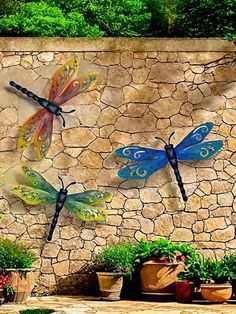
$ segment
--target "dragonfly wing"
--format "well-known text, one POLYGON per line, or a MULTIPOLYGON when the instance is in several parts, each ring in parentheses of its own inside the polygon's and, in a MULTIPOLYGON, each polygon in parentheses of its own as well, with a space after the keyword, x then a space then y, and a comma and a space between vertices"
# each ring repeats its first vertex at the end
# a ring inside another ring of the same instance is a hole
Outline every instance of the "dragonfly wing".
POLYGON ((52 80, 52 82, 49 94, 49 99, 50 101, 54 101, 55 99, 61 95, 68 85, 72 80, 74 76, 78 73, 79 67, 80 62, 78 57, 74 56, 70 59, 61 67, 54 73, 52 80))
POLYGON ((51 142, 52 131, 53 123, 53 115, 48 112, 45 109, 41 109, 32 117, 25 122, 20 129, 20 133, 18 143, 18 151, 22 152, 27 149, 32 144, 36 149, 37 155, 39 160, 44 158, 50 146, 51 142))
POLYGON ((96 79, 96 75, 93 73, 88 73, 84 74, 77 79, 76 79, 69 83, 69 84, 64 90, 58 97, 56 97, 54 101, 59 105, 65 102, 74 97, 80 93, 86 90, 92 85, 94 84, 96 79))
POLYGON ((132 160, 139 161, 155 158, 157 161, 162 159, 165 158, 166 154, 165 151, 142 147, 136 146, 127 146, 115 150, 115 154, 120 157, 127 158, 132 160))
POLYGON ((95 207, 91 205, 81 202, 79 202, 75 200, 69 195, 67 198, 65 205, 65 209, 66 208, 73 213, 79 218, 84 221, 101 221, 106 219, 107 213, 100 208, 95 207))
POLYGON ((71 194, 69 195, 69 199, 72 199, 77 202, 81 202, 86 204, 93 205, 103 202, 106 202, 111 200, 111 194, 107 192, 103 192, 95 190, 87 190, 87 191, 75 194, 71 194))
POLYGON ((37 172, 26 166, 21 166, 21 169, 23 173, 23 177, 25 177, 32 187, 34 189, 40 190, 45 192, 48 193, 53 196, 53 198, 58 194, 57 190, 51 185, 37 172))
POLYGON ((183 149, 202 142, 212 129, 213 128, 213 124, 212 122, 208 122, 203 124, 202 124, 197 127, 188 134, 176 147, 176 151, 181 150, 183 149))
POLYGON ((57 194, 52 194, 49 192, 44 191, 36 188, 23 185, 18 185, 13 187, 13 193, 20 198, 26 203, 31 205, 46 204, 52 204, 56 203, 57 194))
POLYGON ((221 149, 223 145, 223 141, 221 140, 217 140, 213 141, 206 141, 197 145, 195 145, 191 147, 183 148, 184 149, 179 148, 176 152, 178 161, 179 160, 202 160, 211 158, 213 155, 221 149))
POLYGON ((118 172, 119 177, 127 179, 146 179, 158 170, 164 167, 169 162, 165 154, 164 158, 160 159, 154 159, 149 161, 131 164, 122 169, 118 172))

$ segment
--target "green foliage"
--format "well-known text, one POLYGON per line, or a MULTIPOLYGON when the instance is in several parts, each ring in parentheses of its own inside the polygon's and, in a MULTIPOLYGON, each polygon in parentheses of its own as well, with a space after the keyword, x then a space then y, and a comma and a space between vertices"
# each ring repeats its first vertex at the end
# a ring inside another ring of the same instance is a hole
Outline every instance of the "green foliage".
MULTIPOLYGON (((139 36, 146 36, 152 14, 148 11, 144 0, 79 0, 73 0, 69 1, 65 0, 55 0, 52 2, 66 12, 81 12, 90 25, 98 25, 99 29, 103 31, 105 36, 116 37, 120 36, 124 37, 139 36)), ((51 3, 51 0, 47 1, 51 3)))
POLYGON ((204 37, 236 37, 236 0, 192 0, 184 1, 186 0, 181 0, 178 6, 178 23, 176 31, 177 35, 183 36, 204 37))
POLYGON ((228 277, 229 277, 230 281, 235 281, 236 279, 236 253, 233 254, 225 255, 223 259, 222 258, 222 263, 224 268, 226 272, 228 277))
POLYGON ((24 244, 20 243, 13 243, 12 241, 5 239, 0 239, 0 270, 13 269, 18 269, 23 268, 21 269, 31 268, 33 264, 36 260, 37 259, 35 254, 28 249, 24 244))
POLYGON ((81 13, 73 12, 65 14, 56 6, 51 6, 45 2, 42 1, 38 3, 34 2, 26 3, 25 5, 21 6, 19 10, 16 14, 7 16, 0 19, 0 28, 3 35, 17 36, 21 35, 28 36, 61 36, 63 37, 68 36, 72 37, 77 36, 82 36, 98 37, 103 35, 103 32, 99 30, 97 26, 91 27, 88 24, 81 13))
POLYGON ((128 276, 131 276, 134 271, 135 263, 135 246, 131 243, 118 243, 112 246, 104 248, 101 252, 95 255, 93 259, 93 267, 95 271, 121 273, 123 273, 128 276))
POLYGON ((161 262, 178 262, 187 260, 188 258, 196 255, 197 254, 195 250, 188 245, 186 244, 182 244, 174 243, 168 240, 163 238, 160 238, 156 240, 151 242, 152 241, 141 240, 137 246, 136 249, 136 258, 140 260, 141 262, 146 260, 150 257, 154 257, 161 262))
POLYGON ((22 314, 50 314, 55 312, 55 310, 51 309, 46 309, 43 308, 39 309, 32 309, 20 310, 19 313, 22 314))

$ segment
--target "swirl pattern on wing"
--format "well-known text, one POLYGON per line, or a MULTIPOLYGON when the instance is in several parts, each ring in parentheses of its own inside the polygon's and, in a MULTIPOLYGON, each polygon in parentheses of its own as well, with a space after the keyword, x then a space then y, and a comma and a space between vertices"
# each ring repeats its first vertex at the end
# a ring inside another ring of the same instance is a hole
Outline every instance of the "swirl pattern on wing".
POLYGON ((70 59, 61 67, 55 72, 52 78, 52 83, 49 94, 49 100, 58 103, 54 100, 61 95, 68 85, 72 80, 74 76, 78 73, 80 61, 78 57, 74 56, 70 59))
POLYGON ((115 154, 120 157, 125 158, 129 158, 127 159, 138 161, 151 159, 155 158, 155 160, 157 160, 165 158, 165 151, 142 147, 136 146, 127 146, 115 150, 115 154))
POLYGON ((13 193, 20 198, 26 203, 31 205, 46 204, 52 204, 56 203, 56 199, 57 195, 54 194, 54 195, 40 189, 35 189, 37 188, 22 185, 18 185, 14 187, 13 188, 13 193))
POLYGON ((68 195, 68 197, 70 201, 72 200, 78 202, 80 202, 91 205, 97 204, 103 202, 107 202, 111 200, 111 194, 107 192, 103 192, 95 190, 87 190, 87 191, 75 194, 72 194, 68 195))
POLYGON ((203 141, 204 139, 209 133, 212 129, 213 128, 213 124, 212 122, 209 122, 202 124, 197 127, 186 136, 176 147, 176 151, 195 145, 203 141))
POLYGON ((24 175, 24 176, 27 180, 35 189, 39 189, 46 192, 52 194, 54 197, 58 193, 55 188, 51 185, 37 172, 26 166, 21 166, 21 169, 24 175))
POLYGON ((134 163, 125 167, 118 171, 118 176, 122 178, 129 179, 146 179, 158 170, 164 167, 168 162, 166 155, 165 154, 164 158, 158 160, 154 159, 149 161, 137 163, 134 163))
POLYGON ((100 208, 95 207, 84 203, 71 200, 70 201, 69 195, 67 201, 66 199, 65 208, 66 208, 82 220, 85 221, 102 221, 106 219, 107 215, 107 213, 100 208))
POLYGON ((211 158, 211 157, 221 149, 223 145, 223 141, 221 140, 217 140, 213 141, 206 141, 197 145, 190 147, 185 148, 183 149, 179 148, 176 152, 178 161, 179 160, 203 160, 211 158))

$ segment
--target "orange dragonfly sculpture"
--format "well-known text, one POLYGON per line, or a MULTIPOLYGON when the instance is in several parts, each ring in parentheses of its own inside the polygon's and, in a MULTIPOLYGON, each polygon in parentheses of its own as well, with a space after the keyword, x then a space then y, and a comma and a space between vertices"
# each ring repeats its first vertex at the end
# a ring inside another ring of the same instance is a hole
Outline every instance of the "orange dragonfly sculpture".
POLYGON ((79 58, 75 56, 70 59, 54 73, 48 99, 43 98, 38 96, 32 92, 12 81, 10 81, 10 85, 20 91, 24 94, 38 102, 43 108, 39 111, 22 125, 18 142, 18 149, 21 153, 32 146, 36 149, 37 158, 40 160, 46 156, 51 143, 53 124, 53 119, 54 115, 62 117, 64 128, 65 126, 65 121, 62 114, 74 112, 76 110, 72 110, 68 112, 64 111, 59 107, 63 104, 80 93, 88 89, 96 79, 96 74, 92 73, 85 73, 73 80, 79 71, 79 58))

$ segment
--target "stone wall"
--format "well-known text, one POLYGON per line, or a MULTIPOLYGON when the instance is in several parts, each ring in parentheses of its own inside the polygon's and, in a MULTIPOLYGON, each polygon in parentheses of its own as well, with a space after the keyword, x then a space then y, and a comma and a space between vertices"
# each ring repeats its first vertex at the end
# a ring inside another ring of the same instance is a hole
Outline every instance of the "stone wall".
MULTIPOLYGON (((47 95, 50 79, 54 71, 73 54, 80 55, 82 70, 91 70, 98 72, 99 78, 95 88, 76 97, 66 105, 66 109, 76 108, 76 113, 66 116, 67 126, 63 129, 60 122, 55 119, 52 145, 46 159, 30 164, 59 189, 58 173, 69 183, 75 179, 79 185, 71 187, 70 192, 93 188, 109 191, 114 195, 107 207, 108 217, 106 223, 83 223, 65 210, 62 211, 53 241, 48 244, 46 237, 54 210, 53 206, 27 206, 9 192, 7 188, 3 189, 0 201, 0 211, 5 213, 5 219, 0 222, 1 236, 22 240, 31 245, 41 257, 36 266, 40 274, 35 291, 39 293, 63 291, 80 292, 88 287, 80 281, 85 276, 76 274, 86 262, 91 260, 92 254, 104 246, 120 240, 154 239, 158 236, 167 237, 174 241, 192 242, 193 246, 202 249, 205 255, 221 257, 227 251, 235 249, 236 195, 235 177, 236 173, 236 67, 233 61, 235 50, 234 44, 222 40, 134 39, 49 39, 12 39, 2 38, 0 42, 0 121, 0 158, 3 173, 17 165, 22 159, 16 148, 20 125, 39 109, 36 105, 8 88, 9 81, 13 80, 43 96, 47 95), (125 181, 117 177, 117 172, 125 162, 115 157, 113 151, 119 146, 132 144, 163 149, 163 144, 155 140, 155 136, 166 138, 174 130, 173 142, 178 143, 194 126, 207 121, 214 122, 214 128, 208 139, 224 139, 224 146, 221 152, 208 161, 184 162, 179 165, 189 199, 185 207, 182 201, 172 171, 169 166, 157 172, 146 181, 125 181)), ((8 185, 8 175, 4 176, 8 185)))

